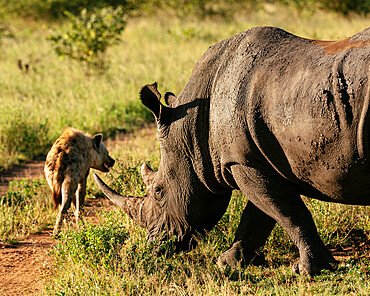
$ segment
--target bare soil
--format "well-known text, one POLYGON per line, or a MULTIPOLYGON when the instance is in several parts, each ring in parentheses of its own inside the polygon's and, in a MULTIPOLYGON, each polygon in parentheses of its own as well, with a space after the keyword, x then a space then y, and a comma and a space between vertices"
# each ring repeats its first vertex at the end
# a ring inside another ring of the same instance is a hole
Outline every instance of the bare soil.
MULTIPOLYGON (((0 243, 0 295, 33 295, 41 291, 45 278, 50 270, 51 259, 47 254, 54 241, 50 234, 52 233, 52 229, 47 229, 30 236, 14 245, 0 243)), ((9 190, 9 182, 25 178, 34 179, 43 176, 44 160, 38 160, 15 166, 8 170, 0 172, 0 195, 4 194, 9 190)))

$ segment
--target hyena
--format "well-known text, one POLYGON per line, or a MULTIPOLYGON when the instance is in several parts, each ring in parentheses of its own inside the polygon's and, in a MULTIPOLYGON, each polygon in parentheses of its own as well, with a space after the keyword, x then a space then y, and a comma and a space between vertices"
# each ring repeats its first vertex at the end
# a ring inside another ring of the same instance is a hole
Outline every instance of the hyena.
POLYGON ((92 137, 78 130, 71 128, 66 128, 63 133, 56 141, 47 155, 44 169, 46 178, 51 189, 55 210, 60 206, 59 211, 53 233, 55 235, 57 234, 61 223, 72 203, 75 205, 75 218, 77 224, 79 219, 79 210, 83 207, 86 190, 86 182, 90 167, 107 173, 116 161, 109 156, 106 146, 102 143, 102 135, 98 134, 92 137))

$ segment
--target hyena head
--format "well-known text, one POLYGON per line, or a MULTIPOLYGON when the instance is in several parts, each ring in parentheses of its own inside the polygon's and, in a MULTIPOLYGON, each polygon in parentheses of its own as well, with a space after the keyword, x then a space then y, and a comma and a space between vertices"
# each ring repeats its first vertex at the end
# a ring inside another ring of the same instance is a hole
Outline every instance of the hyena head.
POLYGON ((92 143, 93 143, 91 151, 92 160, 91 167, 92 168, 99 170, 103 172, 108 172, 110 168, 114 165, 115 161, 114 159, 110 157, 108 152, 105 146, 102 141, 102 135, 100 134, 96 134, 92 139, 92 143))

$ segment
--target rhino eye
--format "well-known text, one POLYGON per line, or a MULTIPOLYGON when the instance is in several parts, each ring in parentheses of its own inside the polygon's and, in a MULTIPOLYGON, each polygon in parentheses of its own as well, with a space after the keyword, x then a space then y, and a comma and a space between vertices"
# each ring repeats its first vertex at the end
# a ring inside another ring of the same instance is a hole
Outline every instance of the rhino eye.
POLYGON ((163 189, 159 186, 155 186, 154 189, 154 191, 156 198, 160 198, 162 190, 163 189))

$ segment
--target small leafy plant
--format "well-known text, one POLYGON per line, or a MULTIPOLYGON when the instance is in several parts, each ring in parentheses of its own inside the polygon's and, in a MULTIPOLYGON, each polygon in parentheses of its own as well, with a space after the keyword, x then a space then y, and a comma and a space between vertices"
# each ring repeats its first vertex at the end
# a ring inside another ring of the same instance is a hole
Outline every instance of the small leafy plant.
POLYGON ((128 232, 121 221, 112 213, 105 213, 104 223, 97 225, 87 222, 83 228, 78 231, 71 230, 61 233, 60 241, 55 248, 55 253, 59 259, 62 266, 68 257, 76 263, 78 262, 92 268, 97 266, 101 266, 107 269, 111 268, 113 263, 118 259, 120 250, 128 237, 128 232))
POLYGON ((67 57, 80 62, 86 64, 88 70, 92 68, 100 70, 104 70, 107 68, 106 53, 109 47, 118 43, 120 39, 120 33, 124 30, 126 23, 126 15, 124 10, 120 6, 114 9, 110 7, 99 9, 94 9, 91 13, 84 9, 76 16, 66 11, 65 13, 69 21, 68 28, 64 33, 50 36, 49 39, 53 44, 54 49, 57 55, 63 57, 67 57))

